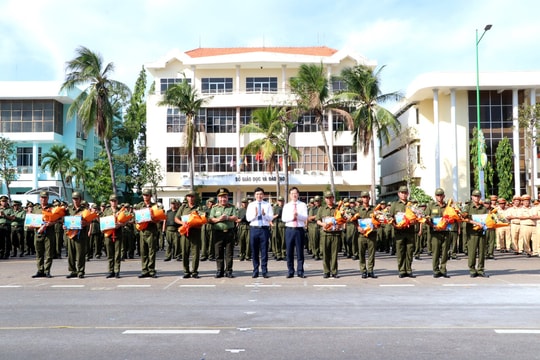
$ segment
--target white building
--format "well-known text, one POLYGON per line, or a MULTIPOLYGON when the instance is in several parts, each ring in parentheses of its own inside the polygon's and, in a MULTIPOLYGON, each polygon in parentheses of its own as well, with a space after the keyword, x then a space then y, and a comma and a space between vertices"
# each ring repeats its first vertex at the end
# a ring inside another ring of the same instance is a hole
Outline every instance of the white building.
MULTIPOLYGON (((473 129, 477 127, 476 73, 430 73, 417 77, 409 87, 402 108, 398 113, 403 133, 381 149, 381 175, 382 195, 390 199, 394 196, 399 186, 404 184, 404 179, 409 177, 432 197, 437 186, 444 188, 448 197, 462 201, 469 199, 473 185, 472 168, 469 150, 473 129), (409 136, 403 135, 408 128, 414 129, 409 136)), ((535 105, 539 100, 540 72, 508 72, 506 73, 480 73, 480 127, 485 137, 487 159, 491 164, 495 164, 495 153, 499 142, 506 136, 512 144, 514 155, 514 194, 529 192, 535 199, 538 192, 536 186, 540 184, 538 173, 538 160, 536 149, 526 149, 523 132, 518 125, 518 111, 521 105, 535 105), (536 185, 532 194, 530 190, 531 183, 536 185)), ((496 186, 485 190, 487 194, 497 194, 496 186)))
MULTIPOLYGON (((196 154, 195 185, 204 199, 215 195, 218 188, 227 187, 234 195, 234 201, 251 194, 256 186, 262 186, 272 199, 276 192, 275 172, 271 172, 256 156, 242 156, 244 146, 260 135, 250 134, 240 134, 240 128, 250 121, 252 111, 257 108, 293 104, 289 83, 290 78, 294 77, 302 64, 324 64, 330 83, 334 89, 341 84, 333 77, 340 74, 343 68, 363 64, 375 67, 375 63, 353 53, 322 47, 277 47, 273 48, 201 48, 185 52, 174 50, 156 62, 145 65, 155 81, 155 94, 149 96, 147 103, 147 145, 149 150, 148 159, 159 159, 166 174, 157 194, 168 205, 170 198, 181 198, 190 185, 187 158, 181 152, 185 119, 174 109, 157 105, 168 86, 186 78, 202 97, 208 96, 209 100, 199 115, 201 130, 201 150, 196 154)), ((328 164, 321 135, 317 130, 313 117, 304 116, 301 123, 293 131, 290 137, 290 144, 299 149, 302 154, 300 161, 291 164, 289 175, 290 186, 299 186, 303 199, 320 194, 329 188, 328 164)), ((335 185, 341 196, 358 196, 361 191, 370 189, 371 170, 369 159, 352 147, 351 131, 334 133, 339 120, 328 114, 326 136, 335 168, 335 185)), ((285 177, 282 170, 279 177, 285 177)))
MULTIPOLYGON (((17 150, 16 164, 18 179, 10 184, 10 191, 12 199, 36 201, 40 195, 28 196, 23 195, 28 191, 43 188, 49 189, 54 193, 61 193, 61 183, 59 174, 52 175, 41 170, 41 157, 54 145, 64 145, 73 152, 74 157, 90 160, 90 166, 101 150, 99 142, 93 131, 88 134, 83 131, 80 121, 73 119, 67 119, 67 111, 73 100, 78 94, 60 93, 62 82, 49 82, 43 81, 35 82, 27 81, 13 82, 0 82, 0 135, 14 142, 17 150)), ((7 193, 6 183, 1 183, 0 188, 2 195, 7 193)))

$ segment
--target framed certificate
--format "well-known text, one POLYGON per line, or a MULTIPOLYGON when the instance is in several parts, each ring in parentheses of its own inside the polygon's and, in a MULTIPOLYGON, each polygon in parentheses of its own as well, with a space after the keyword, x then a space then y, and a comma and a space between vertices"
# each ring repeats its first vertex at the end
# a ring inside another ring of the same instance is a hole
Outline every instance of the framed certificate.
POLYGON ((25 227, 34 228, 39 228, 43 223, 43 218, 42 214, 35 214, 27 213, 25 219, 24 225, 25 227))
POLYGON ((80 216, 65 216, 64 219, 64 225, 65 225, 67 229, 81 229, 82 227, 82 217, 80 216))
POLYGON ((112 215, 108 216, 102 217, 100 219, 100 230, 102 231, 106 230, 113 229, 116 227, 115 221, 115 217, 112 215))
POLYGON ((369 228, 373 229, 375 228, 374 226, 371 218, 368 218, 364 219, 358 219, 358 224, 360 227, 360 228, 364 230, 364 231, 369 228))
POLYGON ((141 223, 148 222, 152 221, 151 212, 150 208, 144 208, 142 209, 136 210, 134 211, 135 215, 135 222, 137 223, 141 223))

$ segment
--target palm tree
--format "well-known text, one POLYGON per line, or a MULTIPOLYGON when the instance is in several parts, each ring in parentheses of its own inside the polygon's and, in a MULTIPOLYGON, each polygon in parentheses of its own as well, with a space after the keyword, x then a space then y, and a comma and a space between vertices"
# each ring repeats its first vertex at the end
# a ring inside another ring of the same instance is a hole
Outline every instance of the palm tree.
POLYGON ((332 157, 330 155, 329 146, 323 126, 324 114, 328 111, 334 112, 343 116, 346 125, 350 130, 352 127, 352 118, 348 112, 340 108, 340 104, 333 101, 330 95, 328 84, 328 79, 325 74, 323 63, 319 64, 302 64, 296 77, 290 80, 291 91, 297 95, 297 105, 305 113, 310 113, 314 114, 316 123, 321 133, 325 150, 327 156, 331 190, 334 195, 336 191, 334 181, 334 169, 332 157))
POLYGON ((114 70, 114 63, 109 63, 105 66, 101 55, 93 52, 85 47, 81 46, 76 49, 77 56, 66 64, 66 78, 60 90, 71 90, 78 86, 86 87, 84 91, 74 99, 68 110, 67 117, 71 118, 77 115, 80 120, 85 131, 88 132, 95 127, 99 139, 103 141, 108 160, 112 184, 112 192, 116 193, 116 182, 110 142, 112 136, 113 118, 117 113, 117 108, 112 104, 111 97, 115 94, 131 94, 129 89, 125 84, 108 78, 114 70))
POLYGON ((384 66, 377 71, 363 65, 359 65, 351 68, 346 68, 342 70, 341 76, 346 85, 346 90, 338 95, 337 98, 344 101, 346 105, 355 108, 351 113, 354 123, 353 133, 354 141, 353 145, 360 148, 366 156, 371 152, 371 172, 372 176, 371 187, 372 199, 376 200, 375 187, 375 138, 378 137, 384 144, 388 144, 391 139, 391 134, 399 134, 401 129, 401 125, 397 119, 390 111, 378 104, 391 100, 399 100, 403 97, 397 92, 382 94, 379 85, 379 76, 384 66))
POLYGON ((65 179, 69 172, 70 172, 73 152, 64 145, 53 145, 48 152, 42 155, 42 162, 41 167, 43 171, 49 171, 53 177, 58 173, 60 177, 62 185, 63 194, 63 198, 66 199, 67 195, 65 183, 65 179))
POLYGON ((75 178, 75 185, 78 189, 82 183, 82 191, 84 195, 85 189, 85 183, 89 176, 89 160, 85 159, 73 158, 71 162, 71 167, 67 174, 71 178, 75 178))
POLYGON ((194 189, 194 164, 195 158, 196 136, 199 131, 195 125, 195 118, 201 108, 209 98, 199 98, 196 88, 192 88, 185 78, 182 82, 173 85, 169 87, 164 95, 164 99, 157 104, 160 106, 169 106, 177 108, 186 118, 186 124, 184 132, 184 151, 189 154, 189 163, 190 181, 191 189, 194 189))
POLYGON ((6 185, 7 192, 7 196, 11 199, 10 188, 10 183, 18 179, 17 168, 15 167, 16 161, 16 148, 15 143, 8 139, 0 136, 0 179, 3 180, 6 185))
POLYGON ((285 117, 286 113, 284 108, 268 107, 255 110, 252 114, 252 122, 244 126, 240 129, 240 133, 258 133, 263 134, 263 137, 254 140, 247 144, 242 151, 242 155, 253 155, 259 153, 263 159, 269 164, 269 169, 274 169, 276 173, 276 182, 277 196, 280 196, 280 188, 279 165, 276 157, 280 154, 287 154, 289 151, 294 159, 298 159, 298 150, 288 147, 288 135, 290 132, 290 123, 286 122, 285 117))

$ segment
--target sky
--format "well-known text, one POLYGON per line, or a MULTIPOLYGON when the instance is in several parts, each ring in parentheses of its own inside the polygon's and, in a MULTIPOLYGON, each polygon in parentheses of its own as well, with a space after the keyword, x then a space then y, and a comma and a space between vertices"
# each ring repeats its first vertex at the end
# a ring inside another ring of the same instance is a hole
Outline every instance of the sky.
POLYGON ((385 67, 380 74, 381 89, 384 94, 396 91, 406 94, 407 87, 418 75, 430 72, 476 72, 476 30, 482 33, 486 24, 493 24, 479 44, 480 71, 540 71, 540 24, 538 20, 540 2, 534 0, 285 0, 0 0, 0 81, 64 81, 66 62, 76 56, 76 47, 84 46, 101 55, 106 63, 114 62, 115 70, 111 77, 133 88, 142 66, 160 59, 174 49, 186 51, 201 47, 320 46, 338 49, 349 49, 385 67))

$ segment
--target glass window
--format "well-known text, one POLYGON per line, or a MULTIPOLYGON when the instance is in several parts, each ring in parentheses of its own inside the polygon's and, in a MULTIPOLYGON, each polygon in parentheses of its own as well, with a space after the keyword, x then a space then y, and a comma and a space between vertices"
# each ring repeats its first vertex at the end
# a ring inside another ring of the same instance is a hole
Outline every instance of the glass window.
POLYGON ((232 93, 233 87, 233 78, 202 78, 201 85, 201 92, 204 94, 213 94, 228 93, 232 93))
POLYGON ((183 153, 182 148, 178 147, 168 147, 167 150, 167 157, 166 172, 176 172, 178 173, 183 172, 188 172, 188 157, 183 153))
MULTIPOLYGON (((160 93, 163 94, 167 91, 168 88, 175 84, 180 83, 185 79, 183 77, 179 78, 164 78, 160 79, 160 93)), ((187 78, 185 80, 191 85, 191 79, 187 78)))
POLYGON ((333 160, 334 164, 333 164, 336 171, 353 171, 357 169, 357 155, 351 146, 334 146, 333 160))
POLYGON ((277 77, 246 77, 246 92, 251 93, 277 93, 277 77))
POLYGON ((236 108, 207 108, 205 109, 206 127, 208 133, 236 133, 236 108))
POLYGON ((9 100, 0 100, 0 119, 2 124, 1 129, 2 132, 34 132, 53 131, 59 134, 63 134, 63 105, 55 100, 44 101, 24 100, 15 101, 9 100))

